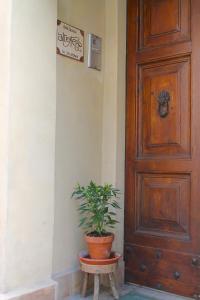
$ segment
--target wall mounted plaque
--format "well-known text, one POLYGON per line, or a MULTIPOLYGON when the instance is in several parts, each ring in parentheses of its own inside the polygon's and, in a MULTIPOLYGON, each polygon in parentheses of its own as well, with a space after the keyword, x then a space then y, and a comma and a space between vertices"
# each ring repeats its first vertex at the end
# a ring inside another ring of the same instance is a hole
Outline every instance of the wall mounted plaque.
POLYGON ((84 61, 84 31, 72 26, 60 21, 61 20, 57 20, 57 54, 63 55, 82 62, 84 61))

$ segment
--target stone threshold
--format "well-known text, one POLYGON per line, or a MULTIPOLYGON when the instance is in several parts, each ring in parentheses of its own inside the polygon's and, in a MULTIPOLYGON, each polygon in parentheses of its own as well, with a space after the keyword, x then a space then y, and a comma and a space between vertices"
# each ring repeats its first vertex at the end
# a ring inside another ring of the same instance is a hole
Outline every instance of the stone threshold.
MULTIPOLYGON (((135 292, 140 295, 146 296, 152 298, 156 300, 191 300, 191 298, 184 297, 161 291, 160 291, 150 288, 133 284, 125 284, 120 290, 120 295, 123 296, 131 292, 135 292)), ((92 300, 94 296, 90 293, 91 294, 84 298, 79 295, 69 296, 71 297, 67 297, 63 300, 92 300)), ((99 300, 113 300, 113 298, 108 290, 105 290, 100 293, 100 297, 99 300)))

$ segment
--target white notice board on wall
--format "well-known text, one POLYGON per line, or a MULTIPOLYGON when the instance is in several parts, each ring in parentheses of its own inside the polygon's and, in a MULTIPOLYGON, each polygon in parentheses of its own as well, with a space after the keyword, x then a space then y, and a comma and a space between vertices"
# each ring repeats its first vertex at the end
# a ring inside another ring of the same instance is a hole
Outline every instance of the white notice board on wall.
POLYGON ((59 20, 57 22, 57 54, 58 54, 83 62, 84 60, 84 31, 82 30, 67 24, 59 20))

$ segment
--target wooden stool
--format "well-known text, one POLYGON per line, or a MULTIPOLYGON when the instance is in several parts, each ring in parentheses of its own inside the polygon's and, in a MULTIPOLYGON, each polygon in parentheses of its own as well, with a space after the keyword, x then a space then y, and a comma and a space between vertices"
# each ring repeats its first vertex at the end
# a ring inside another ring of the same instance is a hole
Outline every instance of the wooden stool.
POLYGON ((89 274, 94 274, 94 295, 93 300, 98 300, 99 298, 100 278, 100 274, 107 274, 109 278, 110 284, 114 299, 119 299, 119 296, 116 287, 115 288, 114 276, 113 276, 115 271, 116 271, 117 266, 117 262, 113 263, 114 264, 100 265, 93 265, 81 262, 80 263, 81 270, 86 274, 84 274, 84 278, 82 291, 82 295, 84 298, 86 294, 88 278, 89 274))

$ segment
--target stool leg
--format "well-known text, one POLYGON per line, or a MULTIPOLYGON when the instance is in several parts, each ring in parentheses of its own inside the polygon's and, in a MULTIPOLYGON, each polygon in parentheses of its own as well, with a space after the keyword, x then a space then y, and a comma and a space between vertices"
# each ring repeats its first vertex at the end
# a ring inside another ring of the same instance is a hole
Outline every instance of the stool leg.
POLYGON ((94 277, 94 295, 93 300, 99 300, 99 274, 95 274, 94 277))
POLYGON ((87 288, 88 278, 89 274, 85 272, 84 275, 83 283, 82 292, 82 297, 85 297, 86 295, 87 288))
POLYGON ((114 298, 117 299, 119 299, 119 296, 116 288, 115 285, 113 273, 109 273, 108 275, 109 275, 110 284, 114 298))

